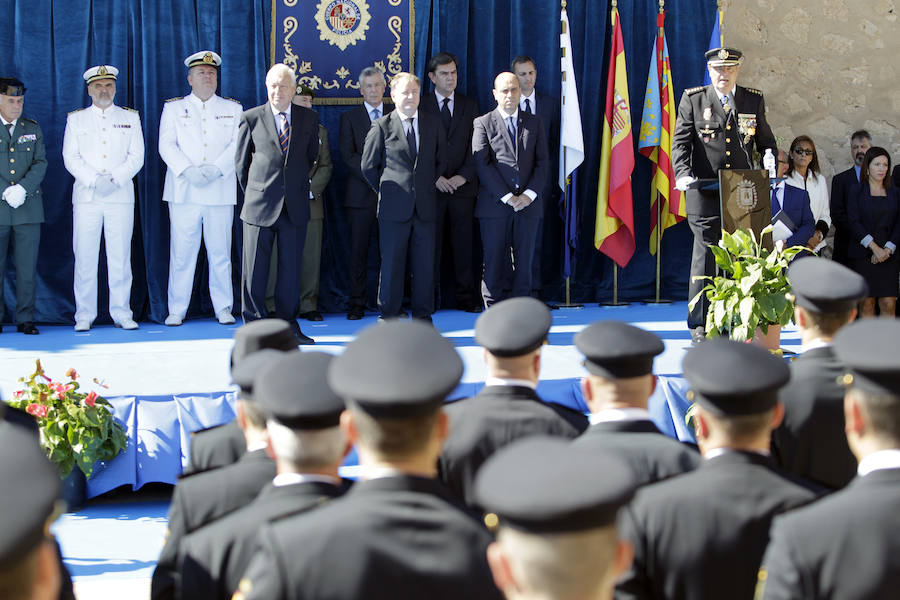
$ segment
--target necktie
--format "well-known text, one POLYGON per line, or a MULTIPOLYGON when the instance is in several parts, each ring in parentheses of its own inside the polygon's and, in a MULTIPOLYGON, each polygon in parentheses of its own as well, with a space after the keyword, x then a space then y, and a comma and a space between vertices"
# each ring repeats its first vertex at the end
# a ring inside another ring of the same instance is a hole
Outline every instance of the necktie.
POLYGON ((283 153, 287 153, 290 139, 290 126, 288 122, 286 112, 280 112, 279 114, 281 118, 281 124, 279 134, 279 139, 283 153))
POLYGON ((724 111, 726 114, 726 116, 730 114, 731 108, 729 97, 726 95, 721 97, 721 101, 722 107, 724 111))
POLYGON ((373 109, 372 109, 370 113, 370 117, 371 121, 374 121, 381 117, 380 112, 377 108, 373 109))
POLYGON ((533 114, 531 108, 530 101, 527 97, 524 101, 525 105, 524 110, 526 113, 533 114))
POLYGON ((448 133, 451 125, 451 114, 449 108, 449 98, 444 98, 442 102, 442 107, 440 113, 441 120, 444 127, 448 133))
POLYGON ((409 145, 411 156, 414 163, 417 156, 417 147, 414 128, 413 125, 413 119, 407 119, 405 122, 407 127, 406 134, 407 140, 409 145))
POLYGON ((14 124, 12 123, 8 123, 10 124, 6 124, 6 127, 10 136, 11 138, 12 136, 13 131, 14 127, 14 124))
POLYGON ((507 118, 507 129, 509 133, 511 139, 515 146, 516 140, 515 124, 512 115, 507 118))
POLYGON ((777 195, 778 191, 778 187, 772 190, 771 202, 772 204, 772 216, 776 215, 781 209, 781 204, 778 199, 777 195))

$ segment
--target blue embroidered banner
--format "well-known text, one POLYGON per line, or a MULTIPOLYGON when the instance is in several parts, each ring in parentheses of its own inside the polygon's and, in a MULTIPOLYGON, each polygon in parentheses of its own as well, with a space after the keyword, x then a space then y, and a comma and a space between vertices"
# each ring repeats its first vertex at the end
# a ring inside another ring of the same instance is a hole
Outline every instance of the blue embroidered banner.
POLYGON ((272 0, 272 24, 271 63, 282 62, 294 69, 299 82, 315 90, 317 104, 341 104, 362 102, 357 78, 363 67, 374 66, 383 71, 387 79, 398 72, 411 70, 413 65, 414 19, 413 0, 272 0))

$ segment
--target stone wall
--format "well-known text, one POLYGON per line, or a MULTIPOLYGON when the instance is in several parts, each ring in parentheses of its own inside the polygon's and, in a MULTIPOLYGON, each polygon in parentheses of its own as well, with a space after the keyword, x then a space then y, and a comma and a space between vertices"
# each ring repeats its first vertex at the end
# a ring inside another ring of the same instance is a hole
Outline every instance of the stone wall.
POLYGON ((892 164, 900 158, 900 88, 897 83, 900 66, 893 63, 900 52, 898 0, 793 0, 786 2, 775 0, 722 0, 724 15, 722 26, 725 44, 743 50, 744 60, 737 83, 761 89, 765 95, 768 119, 778 140, 779 147, 786 149, 795 136, 805 134, 815 140, 823 173, 827 178, 851 166, 849 135, 857 129, 866 129, 873 135, 873 145, 885 146, 892 155, 892 164))

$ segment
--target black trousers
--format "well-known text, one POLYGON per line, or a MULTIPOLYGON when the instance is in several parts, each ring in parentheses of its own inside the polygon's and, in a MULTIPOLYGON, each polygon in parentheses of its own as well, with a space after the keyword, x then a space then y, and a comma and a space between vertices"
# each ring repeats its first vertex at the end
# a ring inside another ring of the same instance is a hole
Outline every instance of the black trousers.
POLYGON ((396 317, 400 312, 403 296, 407 259, 409 259, 411 282, 411 309, 413 318, 428 318, 434 311, 434 267, 435 221, 424 221, 416 214, 409 221, 401 222, 379 219, 378 224, 381 255, 381 264, 378 293, 379 310, 383 318, 396 317))
POLYGON ((539 225, 541 221, 537 218, 528 218, 510 209, 508 216, 497 218, 480 218, 479 222, 484 252, 484 269, 482 285, 482 296, 485 307, 489 307, 493 304, 509 297, 529 296, 532 292, 532 282, 533 272, 532 263, 539 225))
POLYGON ((373 231, 378 231, 375 227, 376 217, 376 205, 364 208, 346 207, 346 214, 350 235, 348 268, 349 298, 350 309, 356 308, 365 309, 366 303, 367 265, 370 240, 373 231))
MULTIPOLYGON (((689 226, 693 234, 693 241, 688 300, 692 300, 708 282, 708 280, 694 280, 699 276, 714 276, 716 272, 715 258, 709 249, 710 245, 717 245, 721 237, 721 221, 718 191, 706 191, 688 190, 686 194, 686 209, 689 226)), ((709 303, 704 295, 689 313, 687 320, 688 328, 705 327, 709 303)))
POLYGON ((475 197, 465 197, 437 192, 437 216, 435 228, 435 255, 434 278, 437 291, 441 289, 441 272, 442 250, 445 244, 444 231, 448 215, 450 228, 449 245, 452 252, 456 308, 464 308, 478 302, 475 290, 475 272, 473 264, 475 222, 474 213, 475 197))

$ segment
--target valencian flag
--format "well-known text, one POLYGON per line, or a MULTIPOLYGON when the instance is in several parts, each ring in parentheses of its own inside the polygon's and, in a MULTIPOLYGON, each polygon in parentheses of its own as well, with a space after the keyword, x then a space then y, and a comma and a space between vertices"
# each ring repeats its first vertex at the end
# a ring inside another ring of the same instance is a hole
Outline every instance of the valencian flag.
POLYGON ((575 170, 584 161, 584 145, 582 124, 573 63, 571 38, 569 32, 569 23, 565 7, 561 11, 561 28, 562 32, 560 37, 562 80, 559 173, 559 186, 563 192, 561 209, 565 209, 563 216, 565 229, 564 238, 564 254, 563 277, 568 278, 572 275, 577 237, 577 214, 575 198, 575 170))
POLYGON ((664 12, 657 14, 657 31, 649 71, 638 147, 640 153, 650 159, 653 164, 653 176, 651 185, 650 236, 650 253, 655 255, 657 247, 657 231, 661 237, 664 230, 685 218, 685 210, 682 193, 674 188, 675 180, 671 157, 672 142, 676 113, 670 62, 664 31, 664 12), (658 211, 662 223, 661 228, 657 230, 658 211))
POLYGON ((618 266, 623 267, 628 263, 635 250, 633 203, 631 181, 631 176, 634 166, 633 140, 623 38, 617 10, 614 4, 611 13, 613 35, 608 73, 596 215, 594 243, 595 247, 615 261, 618 266))

